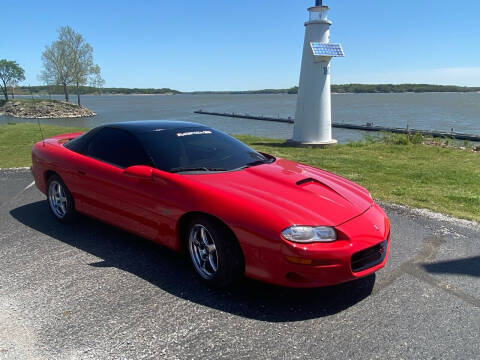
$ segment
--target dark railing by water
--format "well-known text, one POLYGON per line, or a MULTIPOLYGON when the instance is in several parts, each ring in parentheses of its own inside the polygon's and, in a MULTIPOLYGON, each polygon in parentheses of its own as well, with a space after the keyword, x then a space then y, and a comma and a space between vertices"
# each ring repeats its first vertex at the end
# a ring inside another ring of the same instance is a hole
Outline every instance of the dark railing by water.
MULTIPOLYGON (((411 128, 396 128, 392 127, 378 126, 371 124, 360 125, 344 123, 333 122, 331 126, 338 128, 376 132, 388 132, 404 134, 411 134, 418 133, 424 136, 428 136, 442 138, 449 138, 459 140, 475 141, 480 142, 480 135, 467 134, 450 131, 452 132, 429 130, 422 130, 411 128)), ((228 113, 198 110, 193 113, 199 114, 246 119, 276 122, 287 123, 294 123, 294 119, 289 117, 287 118, 263 116, 264 115, 255 115, 236 113, 228 113)))

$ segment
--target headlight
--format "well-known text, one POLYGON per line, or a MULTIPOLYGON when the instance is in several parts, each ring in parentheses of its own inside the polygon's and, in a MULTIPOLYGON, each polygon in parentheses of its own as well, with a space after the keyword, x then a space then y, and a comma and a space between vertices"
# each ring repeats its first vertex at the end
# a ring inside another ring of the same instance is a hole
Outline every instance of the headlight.
POLYGON ((303 243, 324 242, 332 242, 337 240, 337 235, 335 229, 328 227, 320 226, 322 227, 300 226, 293 226, 286 229, 282 232, 282 236, 286 239, 293 242, 303 243))

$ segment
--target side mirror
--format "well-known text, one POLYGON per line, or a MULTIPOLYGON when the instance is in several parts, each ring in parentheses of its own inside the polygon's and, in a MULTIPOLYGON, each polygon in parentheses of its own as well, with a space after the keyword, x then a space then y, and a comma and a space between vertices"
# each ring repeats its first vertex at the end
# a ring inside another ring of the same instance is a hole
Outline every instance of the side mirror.
POLYGON ((134 165, 136 166, 131 166, 127 168, 124 170, 124 174, 128 176, 140 179, 153 180, 153 170, 154 169, 149 166, 139 165, 134 165))

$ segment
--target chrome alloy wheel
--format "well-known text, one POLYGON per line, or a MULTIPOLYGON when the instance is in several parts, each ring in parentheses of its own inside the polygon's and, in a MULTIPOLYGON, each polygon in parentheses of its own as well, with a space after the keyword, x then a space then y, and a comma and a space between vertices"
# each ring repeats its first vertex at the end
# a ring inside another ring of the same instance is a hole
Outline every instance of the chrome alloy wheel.
POLYGON ((65 189, 63 185, 57 181, 54 180, 49 184, 48 195, 49 204, 51 209, 58 218, 63 219, 67 212, 68 199, 67 198, 65 189))
POLYGON ((189 248, 190 254, 193 264, 200 276, 207 280, 209 280, 213 278, 217 272, 218 268, 218 259, 216 247, 213 238, 205 226, 196 223, 191 229, 189 236, 189 248))

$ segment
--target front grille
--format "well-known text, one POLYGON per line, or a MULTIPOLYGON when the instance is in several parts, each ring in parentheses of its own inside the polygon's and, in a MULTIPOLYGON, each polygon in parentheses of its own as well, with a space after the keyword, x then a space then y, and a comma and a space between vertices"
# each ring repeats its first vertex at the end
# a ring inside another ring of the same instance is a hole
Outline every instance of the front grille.
POLYGON ((386 255, 387 249, 387 239, 385 241, 372 247, 366 249, 356 253, 352 257, 351 262, 352 272, 359 272, 377 265, 381 263, 384 259, 386 255))

